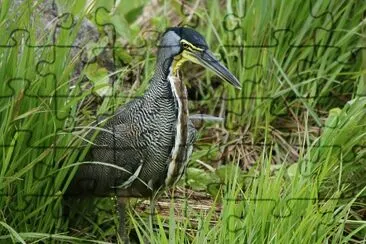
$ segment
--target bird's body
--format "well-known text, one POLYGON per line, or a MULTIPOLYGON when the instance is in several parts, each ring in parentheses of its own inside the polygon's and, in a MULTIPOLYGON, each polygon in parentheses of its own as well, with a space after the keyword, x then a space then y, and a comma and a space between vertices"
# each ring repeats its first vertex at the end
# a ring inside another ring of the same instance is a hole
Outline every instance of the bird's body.
POLYGON ((188 119, 188 106, 186 92, 180 79, 175 76, 170 76, 168 81, 162 80, 158 83, 152 79, 152 84, 149 90, 143 96, 128 103, 121 107, 111 119, 107 122, 99 133, 86 159, 88 163, 82 164, 68 191, 75 195, 107 195, 113 193, 125 197, 148 197, 159 188, 166 185, 170 185, 180 178, 190 155, 195 138, 195 130, 192 124, 188 119), (122 170, 97 162, 102 162, 124 168, 122 170), (182 94, 177 94, 177 90, 182 91, 182 94), (179 103, 175 96, 179 96, 179 103))
MULTIPOLYGON (((178 72, 179 68, 184 62, 189 60, 207 67, 236 87, 240 87, 238 80, 222 65, 218 61, 208 49, 207 44, 202 36, 192 29, 180 27, 168 28, 162 36, 158 50, 156 68, 148 89, 141 98, 137 98, 121 107, 106 123, 97 135, 86 158, 86 162, 80 166, 68 189, 67 194, 73 196, 95 195, 104 196, 112 194, 124 197, 153 197, 155 193, 165 186, 169 186, 175 183, 182 175, 191 154, 196 132, 189 118, 188 105, 186 87, 179 77, 178 72)), ((123 222, 120 228, 120 234, 124 237, 123 222)), ((124 221, 124 207, 120 218, 124 221)))

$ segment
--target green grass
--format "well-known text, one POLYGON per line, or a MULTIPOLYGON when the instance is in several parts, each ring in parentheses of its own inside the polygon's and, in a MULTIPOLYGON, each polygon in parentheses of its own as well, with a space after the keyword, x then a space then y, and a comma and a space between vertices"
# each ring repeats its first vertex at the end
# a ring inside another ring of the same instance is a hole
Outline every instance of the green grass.
POLYGON ((211 73, 189 64, 183 68, 183 76, 190 92, 195 99, 190 102, 190 111, 226 116, 224 125, 206 124, 199 131, 199 137, 185 179, 178 184, 178 188, 210 193, 210 202, 170 199, 168 213, 156 216, 158 226, 152 231, 144 214, 137 208, 142 202, 134 202, 130 210, 130 226, 141 240, 148 238, 154 243, 299 243, 349 243, 362 243, 366 240, 365 145, 366 122, 365 75, 365 54, 363 50, 356 52, 365 42, 364 14, 366 6, 360 1, 303 1, 300 8, 298 1, 236 1, 189 4, 195 9, 189 21, 190 7, 183 10, 179 4, 165 1, 153 12, 148 20, 136 21, 142 14, 145 1, 139 1, 127 8, 121 3, 114 9, 114 16, 103 13, 95 19, 94 12, 100 5, 112 10, 113 4, 103 5, 103 0, 85 9, 86 1, 59 1, 59 10, 71 11, 77 18, 72 29, 59 29, 56 48, 42 46, 52 42, 52 32, 44 28, 37 14, 37 4, 28 0, 15 11, 11 6, 14 2, 3 0, 0 9, 0 78, 0 176, 0 242, 35 243, 39 241, 81 243, 86 241, 98 243, 111 242, 114 237, 118 219, 111 199, 99 200, 94 211, 90 210, 80 222, 80 230, 71 232, 67 221, 61 217, 61 198, 74 171, 71 166, 82 160, 87 150, 80 146, 89 124, 95 119, 95 115, 109 112, 144 92, 154 69, 156 45, 152 33, 144 31, 151 29, 162 31, 167 27, 182 21, 192 25, 199 20, 197 30, 204 35, 215 54, 224 55, 226 65, 243 83, 240 92, 213 77, 211 73), (97 57, 97 62, 89 65, 82 72, 94 85, 94 89, 85 89, 82 77, 74 80, 76 89, 69 89, 77 61, 70 57, 83 15, 94 23, 112 23, 116 29, 115 59, 124 61, 125 65, 117 62, 113 71, 118 78, 112 89, 106 81, 109 73, 98 55, 93 54, 93 47, 106 46, 111 42, 110 30, 98 26, 100 37, 97 43, 91 41, 80 51, 97 57), (112 94, 96 105, 81 107, 77 104, 90 101, 103 91, 112 94), (128 43, 132 48, 140 45, 144 39, 148 40, 145 48, 129 50, 120 43, 128 43), (229 45, 244 45, 243 50, 229 45))

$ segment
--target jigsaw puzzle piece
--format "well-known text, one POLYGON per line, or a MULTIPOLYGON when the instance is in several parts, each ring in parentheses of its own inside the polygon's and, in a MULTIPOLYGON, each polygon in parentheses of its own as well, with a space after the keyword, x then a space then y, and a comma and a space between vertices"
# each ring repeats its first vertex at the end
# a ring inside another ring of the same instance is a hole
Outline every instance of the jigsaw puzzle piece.
POLYGON ((255 214, 253 211, 255 209, 262 212, 261 216, 271 216, 271 212, 277 206, 277 201, 273 199, 264 199, 266 198, 260 199, 253 198, 251 199, 225 199, 228 205, 234 204, 237 206, 231 209, 235 209, 235 213, 227 217, 227 234, 233 233, 238 234, 246 230, 246 221, 245 223, 246 218, 250 219, 252 217, 246 217, 244 216, 255 214))
POLYGON ((305 177, 311 177, 317 175, 325 160, 327 160, 327 157, 331 157, 341 163, 342 157, 342 145, 331 145, 333 144, 327 145, 323 144, 318 140, 316 143, 310 146, 308 152, 301 161, 300 160, 298 169, 301 175, 305 177))

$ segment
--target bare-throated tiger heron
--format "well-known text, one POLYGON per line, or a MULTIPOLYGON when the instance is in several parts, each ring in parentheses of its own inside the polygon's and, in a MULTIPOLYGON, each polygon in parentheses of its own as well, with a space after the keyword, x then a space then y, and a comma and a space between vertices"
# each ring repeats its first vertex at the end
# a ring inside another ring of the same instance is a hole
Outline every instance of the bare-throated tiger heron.
MULTIPOLYGON (((239 82, 214 56, 210 51, 206 42, 202 35, 190 28, 174 27, 166 30, 162 36, 158 48, 155 72, 150 81, 150 86, 142 97, 134 100, 122 106, 105 124, 96 137, 86 158, 87 162, 79 166, 78 170, 66 193, 73 196, 90 195, 116 195, 123 198, 128 197, 150 197, 165 186, 170 186, 179 180, 183 173, 191 154, 196 132, 189 118, 188 104, 186 87, 178 75, 178 70, 184 62, 189 61, 199 64, 211 70, 221 78, 237 88, 241 87, 239 82)), ((120 201, 121 211, 120 235, 125 237, 125 209, 124 204, 120 201)))

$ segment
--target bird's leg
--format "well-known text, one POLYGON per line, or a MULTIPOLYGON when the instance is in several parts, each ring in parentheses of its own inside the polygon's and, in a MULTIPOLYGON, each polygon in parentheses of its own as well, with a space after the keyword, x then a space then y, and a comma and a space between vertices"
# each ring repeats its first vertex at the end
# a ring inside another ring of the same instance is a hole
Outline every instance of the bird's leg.
POLYGON ((150 198, 150 212, 149 219, 151 231, 153 230, 153 226, 155 211, 155 194, 152 194, 150 198))
POLYGON ((124 243, 129 243, 129 239, 126 230, 126 199, 122 197, 118 197, 120 198, 117 198, 117 207, 119 214, 120 222, 119 231, 119 235, 123 242, 124 243))
POLYGON ((156 200, 159 196, 161 193, 158 189, 157 191, 153 192, 151 196, 150 197, 150 210, 149 221, 150 223, 151 233, 153 233, 153 228, 155 213, 156 200))
POLYGON ((150 231, 149 232, 150 237, 146 236, 144 239, 144 242, 147 243, 151 243, 151 239, 153 238, 153 232, 154 234, 153 227, 155 212, 155 203, 157 192, 153 192, 150 197, 150 212, 148 220, 149 220, 150 231))

